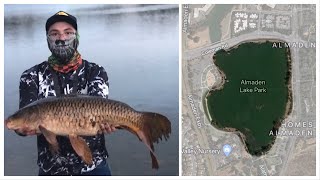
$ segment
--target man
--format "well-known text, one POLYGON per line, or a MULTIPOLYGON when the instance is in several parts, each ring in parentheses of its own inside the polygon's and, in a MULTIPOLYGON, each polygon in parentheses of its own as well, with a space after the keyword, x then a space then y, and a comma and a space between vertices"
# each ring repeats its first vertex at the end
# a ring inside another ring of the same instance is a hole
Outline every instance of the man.
MULTIPOLYGON (((79 42, 79 36, 77 24, 77 19, 73 16, 63 11, 59 11, 48 19, 45 26, 46 30, 48 46, 52 54, 47 60, 23 72, 20 81, 20 108, 21 108, 37 100, 51 96, 59 96, 67 94, 74 94, 79 93, 108 98, 109 89, 108 78, 107 74, 104 68, 94 63, 89 62, 83 59, 77 50, 79 42)), ((39 175, 111 175, 109 167, 106 160, 108 155, 105 145, 104 134, 99 134, 93 137, 84 137, 92 152, 93 158, 93 165, 86 165, 74 151, 67 137, 57 136, 60 150, 58 154, 51 154, 48 143, 43 135, 37 135, 38 159, 39 175)), ((116 129, 106 124, 101 126, 101 133, 108 133, 112 132, 116 129)), ((36 132, 23 132, 23 135, 32 135, 36 132)))

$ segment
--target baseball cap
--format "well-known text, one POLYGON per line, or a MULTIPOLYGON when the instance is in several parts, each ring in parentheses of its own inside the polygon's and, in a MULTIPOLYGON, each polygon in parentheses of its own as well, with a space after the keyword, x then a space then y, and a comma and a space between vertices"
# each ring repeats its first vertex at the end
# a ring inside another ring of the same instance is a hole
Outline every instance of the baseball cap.
POLYGON ((47 20, 45 28, 47 33, 49 29, 51 25, 52 25, 57 22, 66 22, 73 26, 74 29, 77 30, 77 19, 73 16, 63 11, 60 11, 56 13, 47 20))

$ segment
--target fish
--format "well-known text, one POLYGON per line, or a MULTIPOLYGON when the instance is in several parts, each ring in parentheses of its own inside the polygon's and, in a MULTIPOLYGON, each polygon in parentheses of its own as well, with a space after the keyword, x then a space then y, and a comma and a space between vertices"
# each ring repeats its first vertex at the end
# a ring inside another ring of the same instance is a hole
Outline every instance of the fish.
POLYGON ((59 97, 50 97, 38 100, 20 109, 5 119, 5 124, 8 129, 16 131, 16 133, 21 133, 29 131, 33 131, 39 134, 43 134, 45 138, 48 142, 52 153, 59 153, 59 145, 55 136, 67 136, 74 150, 86 164, 92 164, 92 155, 89 147, 81 136, 93 136, 101 133, 101 129, 100 125, 108 123, 118 129, 122 129, 127 130, 138 137, 147 147, 150 153, 152 164, 152 169, 159 169, 159 163, 155 154, 154 143, 159 143, 160 140, 168 140, 171 132, 171 122, 167 117, 159 113, 138 111, 127 104, 123 102, 97 96, 79 95, 67 95, 59 97))

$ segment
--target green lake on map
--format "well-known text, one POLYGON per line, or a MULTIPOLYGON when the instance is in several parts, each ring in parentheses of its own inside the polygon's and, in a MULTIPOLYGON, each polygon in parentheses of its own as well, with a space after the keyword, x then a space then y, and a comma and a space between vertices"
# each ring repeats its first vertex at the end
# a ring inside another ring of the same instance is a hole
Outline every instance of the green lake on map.
MULTIPOLYGON (((273 47, 273 42, 266 41, 264 42, 249 42, 243 43, 227 51, 223 50, 218 51, 214 56, 214 62, 219 69, 225 76, 225 81, 223 87, 208 92, 206 99, 206 105, 214 126, 225 131, 240 131, 248 152, 253 155, 260 155, 269 150, 274 142, 276 136, 268 134, 278 129, 282 121, 291 111, 291 68, 290 51, 285 47, 283 42, 281 42, 282 48, 278 48, 273 47)), ((279 41, 275 44, 279 45, 279 41)))

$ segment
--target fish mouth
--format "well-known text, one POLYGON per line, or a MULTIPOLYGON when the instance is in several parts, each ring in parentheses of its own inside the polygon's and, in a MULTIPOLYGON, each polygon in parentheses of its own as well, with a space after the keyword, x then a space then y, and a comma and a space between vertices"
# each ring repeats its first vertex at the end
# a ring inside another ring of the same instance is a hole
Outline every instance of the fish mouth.
POLYGON ((14 123, 14 122, 9 119, 10 120, 6 120, 5 122, 5 126, 10 130, 13 130, 17 132, 19 132, 17 131, 21 132, 21 128, 14 123))
POLYGON ((16 130, 20 128, 16 127, 14 123, 10 120, 6 120, 5 122, 5 126, 10 130, 16 130))
POLYGON ((11 123, 10 124, 11 121, 7 119, 6 121, 5 119, 5 125, 8 129, 13 130, 11 123))

